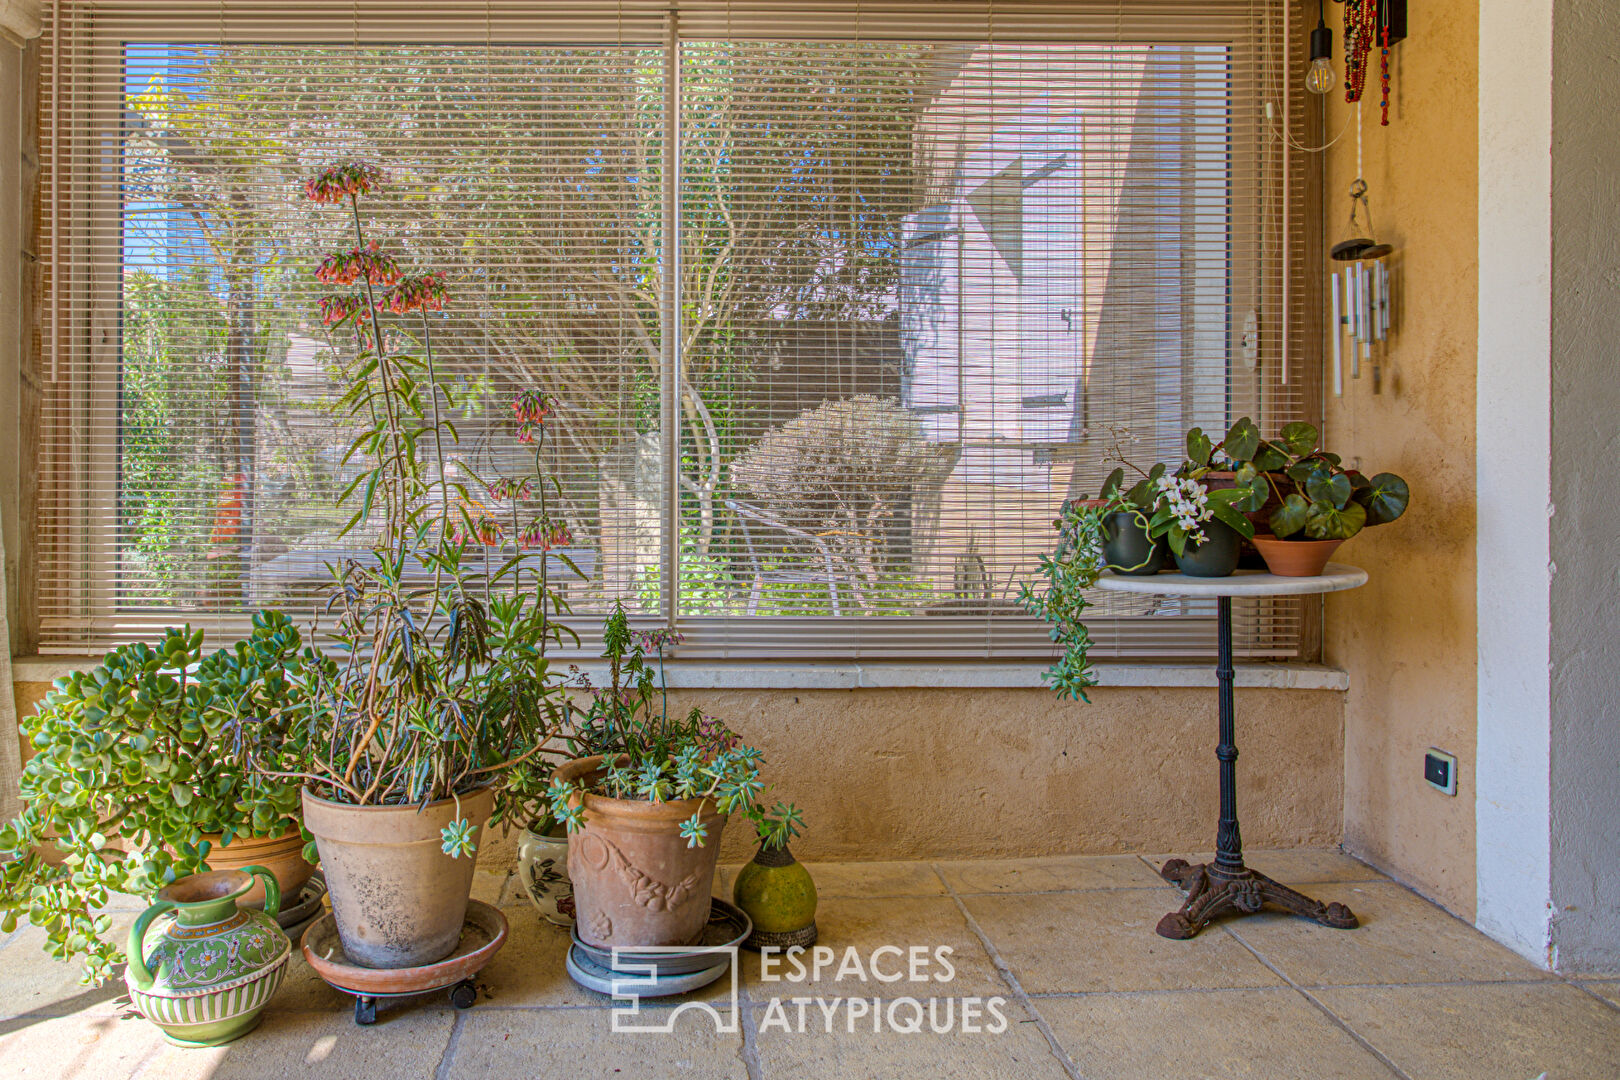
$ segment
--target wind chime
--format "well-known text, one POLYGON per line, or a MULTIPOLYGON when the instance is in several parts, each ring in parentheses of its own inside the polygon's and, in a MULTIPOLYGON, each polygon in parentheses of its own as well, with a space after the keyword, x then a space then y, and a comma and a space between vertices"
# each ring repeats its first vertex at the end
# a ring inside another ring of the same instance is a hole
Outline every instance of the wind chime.
POLYGON ((1333 395, 1343 396, 1346 345, 1352 380, 1361 378, 1364 363, 1370 368, 1374 394, 1382 392, 1382 364, 1392 323, 1392 281, 1389 257, 1395 249, 1389 244, 1375 242, 1366 183, 1358 176, 1351 186, 1350 238, 1332 246, 1331 258, 1343 266, 1330 273, 1331 317, 1330 327, 1333 395), (1367 236, 1357 235, 1362 226, 1358 215, 1365 212, 1367 236))

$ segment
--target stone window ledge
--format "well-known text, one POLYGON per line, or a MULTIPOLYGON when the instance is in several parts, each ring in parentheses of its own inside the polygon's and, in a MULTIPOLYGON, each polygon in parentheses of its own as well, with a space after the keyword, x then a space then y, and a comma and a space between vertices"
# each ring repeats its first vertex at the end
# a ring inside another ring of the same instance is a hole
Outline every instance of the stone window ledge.
MULTIPOLYGON (((672 661, 666 665, 668 685, 673 689, 838 690, 868 688, 1046 688, 1040 674, 1050 665, 1043 662, 999 662, 971 663, 760 661, 672 661)), ((1212 663, 1097 663, 1101 687, 1132 688, 1215 687, 1216 681, 1212 663)), ((1327 665, 1308 663, 1237 663, 1236 687, 1341 691, 1349 688, 1347 672, 1327 665)), ((13 679, 17 682, 47 682, 99 662, 95 657, 34 656, 13 658, 13 679)), ((578 665, 595 682, 606 681, 606 666, 595 662, 578 665)))

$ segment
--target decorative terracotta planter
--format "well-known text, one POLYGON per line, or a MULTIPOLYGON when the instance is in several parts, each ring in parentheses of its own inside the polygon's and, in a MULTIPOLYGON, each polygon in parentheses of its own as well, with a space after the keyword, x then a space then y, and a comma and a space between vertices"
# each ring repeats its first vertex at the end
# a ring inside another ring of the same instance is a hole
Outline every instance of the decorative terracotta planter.
POLYGON ((262 866, 189 875, 158 891, 156 902, 139 917, 131 929, 125 982, 135 1009, 163 1030, 168 1040, 182 1046, 215 1046, 227 1043, 254 1029, 284 977, 292 945, 273 917, 279 911, 280 895, 271 872, 262 866), (237 904, 257 882, 256 877, 267 881, 269 894, 264 911, 243 910, 237 904), (171 911, 174 918, 157 921, 171 911))
POLYGON ((570 927, 575 924, 575 905, 573 884, 567 866, 569 843, 567 835, 555 836, 538 834, 527 828, 521 832, 519 846, 519 874, 528 895, 545 920, 559 926, 570 927))
MULTIPOLYGON (((656 803, 575 792, 571 803, 585 808, 585 825, 569 837, 568 870, 573 882, 578 934, 588 944, 603 948, 618 946, 685 946, 698 942, 708 919, 713 877, 726 815, 718 811, 713 799, 690 799, 656 803), (688 848, 679 825, 697 813, 707 828, 707 839, 701 846, 688 848)), ((555 772, 560 781, 594 783, 604 770, 600 755, 567 763, 555 772)))
POLYGON ((1270 572, 1279 576, 1302 577, 1319 576, 1343 540, 1306 540, 1280 539, 1269 534, 1256 533, 1252 541, 1263 557, 1270 572))
POLYGON ((474 844, 478 843, 493 807, 494 791, 486 787, 458 797, 430 803, 419 811, 416 806, 357 806, 330 801, 302 791, 305 826, 314 833, 343 950, 351 960, 372 968, 416 967, 440 961, 454 950, 461 935, 477 856, 452 857, 443 852, 441 829, 462 816, 474 823, 474 844))
MULTIPOLYGON (((276 837, 238 837, 228 845, 220 846, 220 834, 204 834, 203 838, 212 844, 207 861, 212 870, 244 869, 249 866, 262 866, 272 873, 285 901, 294 902, 316 868, 302 857, 304 842, 299 825, 293 822, 288 832, 276 837)), ((238 907, 263 909, 265 900, 264 886, 255 878, 252 889, 237 901, 238 907)))

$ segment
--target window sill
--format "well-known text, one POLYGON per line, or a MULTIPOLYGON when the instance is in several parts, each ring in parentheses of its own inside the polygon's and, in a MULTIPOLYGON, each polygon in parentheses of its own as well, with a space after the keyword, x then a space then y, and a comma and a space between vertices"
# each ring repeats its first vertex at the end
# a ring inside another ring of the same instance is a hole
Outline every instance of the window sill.
MULTIPOLYGON (((834 690, 877 688, 1047 688, 1040 675, 1050 666, 1043 662, 1016 663, 816 662, 676 662, 667 664, 668 685, 673 689, 834 690)), ((1215 687, 1216 681, 1213 663, 1098 663, 1096 667, 1102 688, 1162 688, 1215 687)), ((1350 686, 1347 672, 1321 663, 1238 663, 1235 684, 1238 688, 1257 688, 1344 691, 1350 686)), ((30 656, 12 659, 14 682, 46 682, 98 663, 95 657, 30 656)), ((578 665, 595 684, 606 680, 606 667, 598 662, 578 665)))

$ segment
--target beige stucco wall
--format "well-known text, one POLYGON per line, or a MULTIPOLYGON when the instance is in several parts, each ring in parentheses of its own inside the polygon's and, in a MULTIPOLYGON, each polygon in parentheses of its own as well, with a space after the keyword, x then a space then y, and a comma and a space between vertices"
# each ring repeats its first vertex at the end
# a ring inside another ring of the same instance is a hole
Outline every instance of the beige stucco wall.
MULTIPOLYGON (((1091 705, 1059 701, 1045 690, 915 689, 672 692, 672 712, 701 705, 765 751, 774 794, 803 808, 810 829, 797 850, 806 857, 863 860, 1031 855, 1057 853, 1202 851, 1212 849, 1216 811, 1216 700, 1212 689, 1096 689, 1091 705)), ((1261 847, 1333 844, 1340 837, 1342 788, 1342 692, 1240 688, 1237 692, 1240 812, 1246 845, 1261 847)), ((49 685, 25 682, 16 686, 20 714, 30 713, 49 685)), ((726 858, 745 859, 750 853, 741 829, 727 836, 726 858)), ((496 867, 511 859, 512 840, 490 844, 485 855, 496 867)))
MULTIPOLYGON (((1469 919, 1475 907, 1473 750, 1475 743, 1475 377, 1476 353, 1477 13, 1471 0, 1430 0, 1409 7, 1409 39, 1394 48, 1391 125, 1378 126, 1376 60, 1361 113, 1362 161, 1379 240, 1396 245, 1398 321, 1380 394, 1374 394, 1368 373, 1327 404, 1325 429, 1330 444, 1370 471, 1391 470, 1407 478, 1413 488, 1413 507, 1400 523, 1362 533, 1339 556, 1370 571, 1369 586, 1328 600, 1324 659, 1351 672, 1345 719, 1345 839, 1349 846, 1469 919), (1449 799, 1422 781, 1422 753, 1432 745, 1459 755, 1459 794, 1449 799)), ((1353 126, 1328 153, 1324 219, 1329 245, 1347 236, 1348 186, 1356 174, 1356 132, 1353 126)), ((1324 127, 1331 138, 1353 110, 1335 93, 1324 127)))

